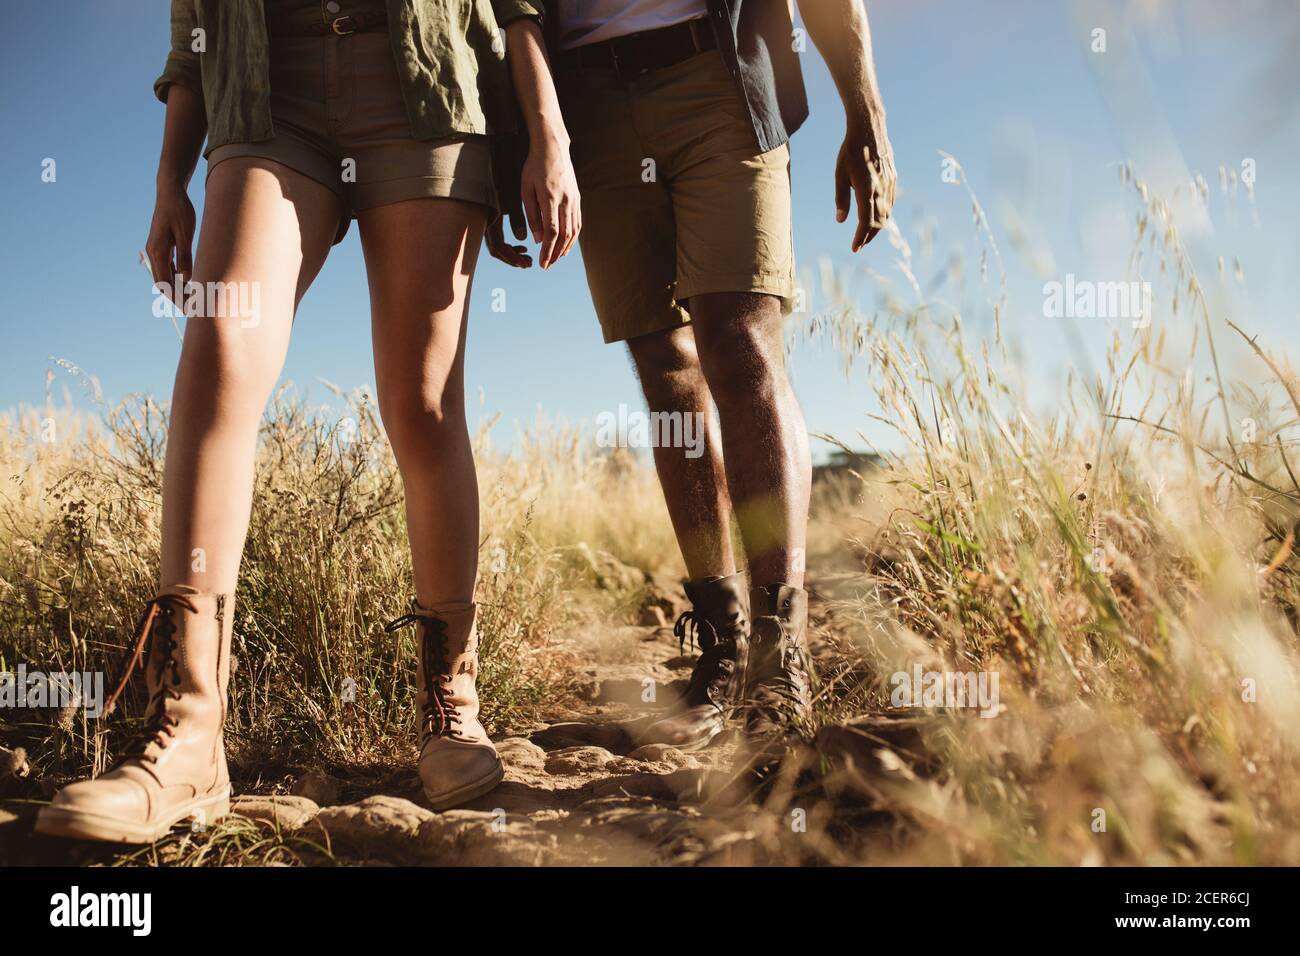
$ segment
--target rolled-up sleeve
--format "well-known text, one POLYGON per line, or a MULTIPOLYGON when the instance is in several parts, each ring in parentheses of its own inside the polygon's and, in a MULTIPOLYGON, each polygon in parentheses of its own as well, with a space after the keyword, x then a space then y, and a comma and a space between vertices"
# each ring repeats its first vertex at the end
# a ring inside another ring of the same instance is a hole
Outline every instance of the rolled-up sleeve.
MULTIPOLYGON (((161 102, 166 103, 169 87, 174 83, 185 86, 202 95, 202 88, 199 53, 194 50, 197 19, 193 0, 171 0, 171 49, 166 61, 163 73, 154 83, 154 94, 161 102)), ((530 5, 520 1, 519 5, 530 5)))
POLYGON ((497 0, 491 0, 495 16, 499 25, 503 27, 513 21, 526 17, 534 18, 541 25, 544 21, 544 6, 541 0, 497 0))

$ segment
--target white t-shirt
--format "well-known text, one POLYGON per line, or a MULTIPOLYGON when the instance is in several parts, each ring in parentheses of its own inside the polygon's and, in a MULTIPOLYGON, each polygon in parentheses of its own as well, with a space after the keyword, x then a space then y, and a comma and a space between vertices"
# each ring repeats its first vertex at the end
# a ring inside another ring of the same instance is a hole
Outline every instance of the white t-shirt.
POLYGON ((618 37, 670 26, 693 19, 707 16, 707 0, 559 0, 558 7, 560 45, 562 49, 569 49, 618 37))

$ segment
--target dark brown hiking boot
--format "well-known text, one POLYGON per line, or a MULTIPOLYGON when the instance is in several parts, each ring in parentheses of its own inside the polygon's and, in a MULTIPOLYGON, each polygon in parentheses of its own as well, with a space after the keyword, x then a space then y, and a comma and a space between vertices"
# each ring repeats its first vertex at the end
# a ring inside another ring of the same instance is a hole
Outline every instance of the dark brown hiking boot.
POLYGON ((674 632, 684 653, 688 632, 702 650, 682 699, 669 715, 651 725, 641 736, 641 743, 664 743, 685 751, 701 749, 720 733, 739 699, 743 684, 743 669, 748 629, 743 575, 735 574, 726 577, 701 579, 686 582, 685 589, 693 608, 683 613, 676 622, 674 632))
POLYGON ((750 596, 751 618, 746 690, 744 695, 746 748, 749 760, 758 765, 770 763, 781 750, 790 735, 807 729, 811 716, 810 682, 806 657, 807 594, 804 590, 777 584, 753 589, 750 596))

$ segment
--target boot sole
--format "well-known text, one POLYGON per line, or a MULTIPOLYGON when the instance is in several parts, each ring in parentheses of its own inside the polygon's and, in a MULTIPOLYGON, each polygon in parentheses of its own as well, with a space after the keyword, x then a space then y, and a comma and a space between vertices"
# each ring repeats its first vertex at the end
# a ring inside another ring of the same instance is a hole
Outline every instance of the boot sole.
POLYGON ((720 728, 706 736, 691 742, 679 744, 668 744, 672 747, 683 753, 694 753, 705 749, 712 744, 715 739, 721 734, 724 728, 720 728))
POLYGON ((127 844, 145 844, 155 842, 168 834, 176 824, 201 818, 207 823, 212 823, 230 813, 230 791, 229 786, 215 795, 192 801, 175 810, 164 820, 153 824, 137 824, 90 812, 52 806, 43 807, 38 814, 33 831, 44 835, 127 844))
POLYGON ((724 730, 725 726, 716 729, 704 736, 690 741, 678 743, 665 740, 650 739, 646 737, 639 737, 636 742, 638 746, 661 745, 671 747, 683 753, 693 753, 707 748, 724 730))
POLYGON ((485 794, 496 788, 503 781, 505 773, 504 766, 499 763, 491 774, 477 781, 462 786, 452 791, 435 796, 426 789, 422 788, 426 799, 434 810, 451 809, 485 794))
MULTIPOLYGON (((724 719, 718 726, 702 737, 683 743, 674 743, 669 741, 649 739, 644 736, 638 737, 636 742, 639 746, 661 744, 672 747, 683 753, 693 753, 705 749, 720 735, 727 729, 730 719, 724 719)), ((745 663, 746 653, 741 653, 736 663, 736 670, 733 676, 733 686, 744 688, 748 679, 748 669, 745 663)))

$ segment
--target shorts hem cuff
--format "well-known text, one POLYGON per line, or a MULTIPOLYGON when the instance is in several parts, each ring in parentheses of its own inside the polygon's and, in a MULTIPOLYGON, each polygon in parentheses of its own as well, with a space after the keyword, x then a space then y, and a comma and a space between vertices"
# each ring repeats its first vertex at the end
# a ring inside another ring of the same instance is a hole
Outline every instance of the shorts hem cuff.
POLYGON ((354 210, 361 211, 408 200, 426 198, 448 198, 482 205, 495 212, 499 209, 499 202, 494 189, 476 184, 468 185, 461 180, 449 177, 402 177, 395 179, 366 184, 355 188, 354 210))
POLYGON ((602 323, 602 332, 605 344, 612 344, 656 333, 674 329, 690 323, 689 315, 678 309, 674 309, 671 314, 662 315, 655 321, 637 325, 626 325, 615 328, 607 328, 602 323))
POLYGON ((676 300, 685 308, 688 300, 693 296, 720 293, 750 293, 771 295, 781 299, 784 311, 788 311, 795 289, 793 277, 787 274, 737 274, 733 275, 717 275, 679 283, 676 292, 676 300))

